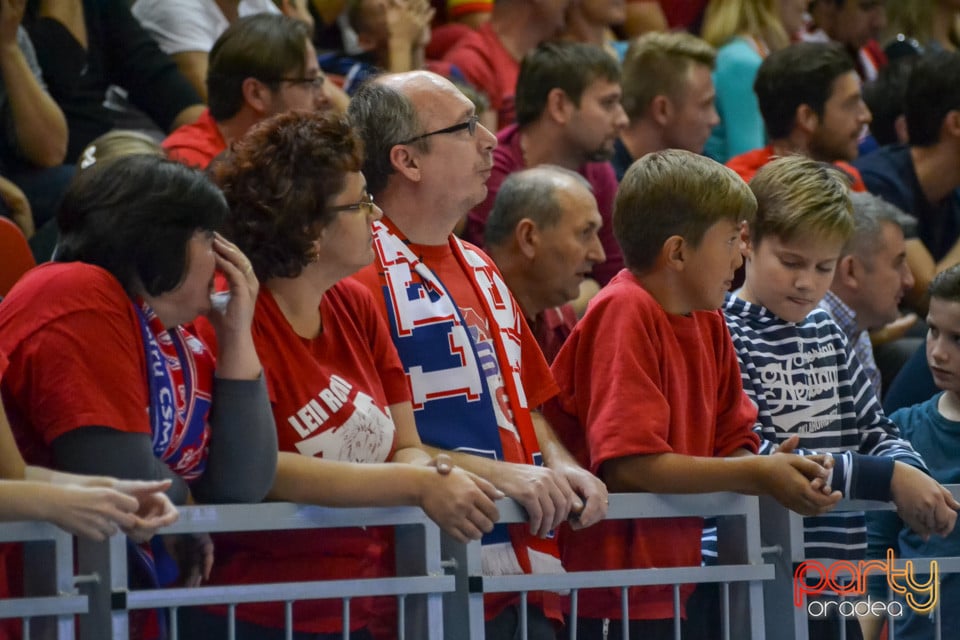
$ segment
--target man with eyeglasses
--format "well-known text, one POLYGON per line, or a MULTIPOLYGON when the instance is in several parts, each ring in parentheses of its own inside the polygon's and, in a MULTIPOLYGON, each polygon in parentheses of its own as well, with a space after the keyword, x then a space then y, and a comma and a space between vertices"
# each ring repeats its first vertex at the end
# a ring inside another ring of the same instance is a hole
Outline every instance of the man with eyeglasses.
MULTIPOLYGON (((374 263, 354 276, 377 296, 410 383, 418 432, 426 445, 448 452, 456 464, 487 479, 528 511, 529 525, 499 525, 483 539, 483 568, 486 575, 562 572, 552 531, 569 517, 577 528, 597 523, 606 513, 607 491, 602 482, 577 464, 536 408, 559 391, 520 308, 491 259, 475 247, 456 238, 452 231, 465 214, 485 197, 497 138, 477 121, 473 104, 451 83, 438 75, 423 71, 385 76, 362 87, 351 100, 349 112, 363 139, 366 157, 363 169, 368 188, 384 212, 384 219, 374 223, 374 263)), ((511 593, 485 597, 486 638, 519 638, 519 598, 511 593)), ((560 620, 558 595, 532 592, 528 600, 528 637, 534 640, 555 640, 553 620, 560 620)))
POLYGON ((307 25, 295 19, 275 14, 259 14, 239 19, 218 38, 210 52, 207 75, 208 107, 196 122, 179 128, 164 140, 162 145, 172 159, 205 170, 214 158, 228 148, 230 142, 240 137, 255 124, 271 116, 291 110, 316 110, 332 108, 325 91, 325 78, 319 67, 307 25))
POLYGON ((600 47, 581 43, 549 43, 540 46, 524 58, 517 83, 516 100, 517 124, 500 131, 486 198, 469 212, 463 237, 482 247, 485 225, 502 182, 510 173, 544 164, 554 164, 582 174, 590 184, 604 222, 599 234, 607 260, 594 266, 591 281, 584 284, 581 301, 573 306, 582 309, 589 295, 610 280, 623 266, 620 249, 613 237, 611 219, 617 180, 611 163, 617 139, 629 122, 621 103, 620 67, 618 63, 600 47))

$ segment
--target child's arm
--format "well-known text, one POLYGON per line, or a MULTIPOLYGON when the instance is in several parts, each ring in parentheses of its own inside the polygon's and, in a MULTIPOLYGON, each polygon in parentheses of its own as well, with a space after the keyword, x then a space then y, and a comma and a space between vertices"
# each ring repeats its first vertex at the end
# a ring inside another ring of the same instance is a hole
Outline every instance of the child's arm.
POLYGON ((797 455, 780 453, 764 456, 753 455, 741 449, 734 455, 724 458, 700 457, 669 453, 624 457, 607 460, 601 467, 601 475, 611 492, 698 493, 717 491, 730 491, 754 495, 770 495, 787 507, 803 515, 817 515, 829 511, 841 497, 839 491, 826 494, 819 490, 830 471, 814 460, 797 455))

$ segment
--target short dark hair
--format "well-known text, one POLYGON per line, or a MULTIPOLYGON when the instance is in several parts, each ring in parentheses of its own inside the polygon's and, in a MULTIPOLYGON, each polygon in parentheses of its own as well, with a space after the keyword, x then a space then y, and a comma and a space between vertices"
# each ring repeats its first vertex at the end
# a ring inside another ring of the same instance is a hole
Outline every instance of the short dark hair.
POLYGON ((153 297, 175 289, 182 281, 187 271, 187 244, 195 232, 219 229, 227 214, 227 205, 221 192, 202 172, 163 158, 142 154, 100 161, 78 173, 65 195, 57 215, 60 237, 56 259, 61 262, 80 261, 100 266, 115 276, 127 292, 132 294, 141 287, 153 297))
POLYGON ((918 58, 917 56, 894 59, 879 71, 877 78, 863 85, 863 99, 872 114, 870 131, 880 146, 899 143, 895 125, 898 117, 905 114, 905 107, 909 77, 918 58))
POLYGON ((621 248, 625 263, 629 268, 644 271, 653 266, 666 240, 673 235, 681 236, 694 247, 698 246, 707 230, 719 220, 752 221, 756 211, 756 200, 745 182, 732 170, 708 158, 685 150, 670 149, 647 154, 631 165, 620 184, 616 197, 613 216, 613 233, 621 248))
POLYGON ((819 117, 824 115, 825 104, 832 93, 835 80, 844 74, 855 70, 853 61, 840 44, 806 42, 794 44, 770 54, 761 64, 754 84, 754 88, 769 138, 775 139, 787 137, 793 128, 797 109, 806 103, 819 117))
POLYGON ((554 165, 537 165, 539 166, 510 174, 501 185, 484 228, 484 244, 488 247, 501 245, 511 236, 520 220, 527 218, 531 220, 541 229, 552 227, 560 222, 561 212, 555 194, 560 187, 555 177, 567 177, 592 192, 592 188, 588 181, 579 173, 554 165))
POLYGON ((516 123, 521 127, 538 119, 546 106, 548 94, 554 89, 561 89, 578 106, 583 93, 594 80, 601 78, 618 83, 621 77, 619 63, 599 46, 570 42, 543 43, 525 56, 521 63, 515 94, 516 123))
POLYGON ((950 52, 943 51, 924 55, 917 59, 910 74, 905 100, 905 110, 910 146, 929 146, 938 142, 943 122, 949 112, 960 109, 960 52, 950 52))
MULTIPOLYGON (((419 117, 410 98, 394 88, 375 81, 364 83, 349 102, 348 113, 363 142, 366 153, 363 168, 369 192, 377 197, 386 187, 388 178, 394 171, 390 158, 390 152, 393 147, 422 133, 419 117)), ((423 151, 429 150, 429 138, 424 138, 412 144, 423 151)))
POLYGON ((946 269, 938 273, 933 279, 928 289, 929 298, 935 298, 951 302, 960 302, 960 263, 946 269))
POLYGON ((246 78, 255 78, 269 85, 275 90, 281 78, 289 74, 303 76, 305 59, 310 33, 306 24, 293 18, 278 14, 261 13, 241 18, 230 26, 215 42, 208 56, 209 63, 207 75, 208 103, 211 116, 216 120, 229 119, 238 113, 243 105, 242 85, 246 78))
POLYGON ((343 189, 347 173, 360 171, 362 163, 362 144, 345 117, 329 113, 291 111, 261 121, 236 142, 214 169, 214 177, 223 190, 231 211, 227 221, 226 233, 249 258, 258 278, 264 280, 276 277, 295 278, 316 256, 312 243, 336 214, 329 210, 330 203, 343 189))

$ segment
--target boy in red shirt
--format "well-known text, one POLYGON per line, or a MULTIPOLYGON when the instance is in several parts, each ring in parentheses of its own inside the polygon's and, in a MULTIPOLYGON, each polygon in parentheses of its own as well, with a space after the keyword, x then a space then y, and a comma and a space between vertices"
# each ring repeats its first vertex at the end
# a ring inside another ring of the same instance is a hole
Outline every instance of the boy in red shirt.
MULTIPOLYGON (((617 195, 612 222, 627 265, 594 299, 551 367, 561 390, 544 411, 561 438, 580 463, 604 480, 612 492, 697 493, 715 491, 769 494, 791 509, 808 515, 829 510, 841 496, 821 491, 829 471, 816 460, 785 453, 757 457, 756 408, 743 392, 736 355, 720 307, 741 262, 739 224, 754 217, 757 202, 745 183, 732 171, 704 157, 686 151, 672 150, 648 154, 628 169, 617 195)), ((701 518, 606 521, 588 529, 564 533, 561 548, 564 565, 569 571, 701 565, 701 518)), ((667 585, 629 589, 630 634, 645 638, 673 638, 673 589, 667 585)), ((621 623, 620 589, 597 589, 579 594, 579 638, 619 637, 621 623)), ((681 610, 694 587, 681 587, 681 610)))

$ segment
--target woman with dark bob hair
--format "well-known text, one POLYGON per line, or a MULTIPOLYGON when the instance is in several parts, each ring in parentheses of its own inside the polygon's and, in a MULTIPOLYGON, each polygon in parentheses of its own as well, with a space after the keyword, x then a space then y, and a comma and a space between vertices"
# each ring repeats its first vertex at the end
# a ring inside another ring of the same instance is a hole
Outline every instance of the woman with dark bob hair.
MULTIPOLYGON (((461 540, 478 539, 499 517, 493 500, 502 496, 491 484, 450 464, 449 459, 434 460, 420 448, 408 386, 397 354, 370 292, 347 277, 373 260, 371 223, 382 215, 366 191, 360 140, 342 116, 293 111, 260 123, 243 137, 213 170, 232 210, 224 232, 248 255, 262 283, 253 322, 253 336, 267 378, 280 447, 277 476, 269 496, 275 499, 332 506, 375 506, 418 505, 443 528, 461 540)), ((381 530, 354 529, 283 533, 268 538, 245 534, 220 537, 211 583, 224 584, 375 577, 392 571, 392 546, 381 530)), ((298 602, 294 608, 294 638, 342 637, 341 602, 327 600, 298 602)), ((284 613, 281 603, 241 605, 236 609, 238 640, 284 638, 284 613)), ((221 611, 185 611, 180 613, 182 638, 221 638, 227 625, 221 611)), ((391 606, 353 597, 349 627, 353 638, 368 638, 375 619, 383 619, 391 606)))
POLYGON ((57 260, 27 272, 0 305, 0 350, 10 358, 0 389, 18 445, 27 461, 75 473, 105 474, 121 478, 172 481, 168 494, 175 504, 186 504, 189 495, 199 502, 259 502, 273 482, 275 467, 276 432, 250 329, 258 283, 246 256, 215 232, 228 212, 222 194, 203 174, 159 157, 140 155, 94 164, 77 175, 61 206, 57 219, 61 234, 57 260), (215 330, 221 352, 216 360, 190 323, 205 315, 215 330), (229 285, 229 303, 214 310, 211 300, 215 269, 221 271, 229 285))

